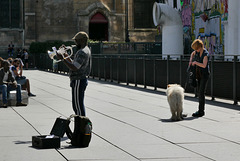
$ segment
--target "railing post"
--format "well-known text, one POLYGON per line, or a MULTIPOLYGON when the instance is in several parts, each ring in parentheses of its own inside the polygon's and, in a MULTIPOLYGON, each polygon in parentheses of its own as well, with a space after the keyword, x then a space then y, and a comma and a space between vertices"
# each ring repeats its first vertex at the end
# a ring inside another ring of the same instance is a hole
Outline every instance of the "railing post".
POLYGON ((107 80, 106 75, 106 57, 104 55, 104 74, 105 82, 107 80))
POLYGON ((215 100, 214 95, 214 56, 211 56, 211 74, 210 72, 211 80, 211 95, 212 99, 210 100, 214 101, 215 100))
MULTIPOLYGON (((96 66, 94 65, 92 65, 91 72, 92 77, 94 80, 94 69, 92 69, 96 66)), ((93 57, 92 60, 94 59, 93 57)))
POLYGON ((129 85, 128 76, 128 57, 126 55, 126 85, 129 85))
POLYGON ((154 65, 153 70, 153 76, 154 86, 154 90, 157 90, 156 83, 156 58, 154 58, 153 63, 153 67, 154 65))
POLYGON ((98 79, 101 80, 100 71, 100 56, 98 59, 98 79))
POLYGON ((237 66, 236 62, 237 60, 237 56, 234 56, 233 69, 233 95, 234 105, 237 105, 238 104, 237 97, 237 66))
POLYGON ((143 80, 144 88, 146 88, 146 72, 145 59, 146 59, 144 55, 143 60, 143 80))
POLYGON ((136 69, 137 71, 136 64, 136 56, 134 59, 134 77, 135 87, 137 87, 137 79, 136 74, 137 76, 137 72, 136 69))
POLYGON ((120 83, 119 78, 119 61, 120 57, 118 58, 117 59, 117 82, 120 83))
POLYGON ((121 54, 121 47, 125 44, 118 44, 118 54, 121 54))
POLYGON ((180 85, 182 85, 182 54, 180 57, 180 72, 179 70, 180 74, 180 79, 179 77, 180 81, 180 85))
POLYGON ((169 83, 169 68, 170 62, 169 64, 170 56, 171 55, 167 55, 167 86, 169 83))
POLYGON ((112 66, 112 56, 110 56, 110 81, 113 82, 113 76, 112 78, 113 73, 112 66))
POLYGON ((100 54, 103 54, 103 44, 104 43, 100 42, 100 54))

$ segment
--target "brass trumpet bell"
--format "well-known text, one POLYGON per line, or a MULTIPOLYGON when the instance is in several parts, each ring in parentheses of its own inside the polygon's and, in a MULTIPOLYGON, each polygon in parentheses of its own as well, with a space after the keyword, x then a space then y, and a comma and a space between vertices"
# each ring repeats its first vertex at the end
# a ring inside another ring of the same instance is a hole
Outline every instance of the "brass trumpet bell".
MULTIPOLYGON (((76 46, 77 45, 73 45, 71 46, 61 46, 57 51, 56 47, 52 47, 53 51, 49 51, 49 49, 47 52, 50 58, 53 59, 54 59, 54 56, 58 55, 56 54, 60 54, 64 57, 62 58, 66 58, 70 57, 72 56, 73 52, 72 48, 76 46), (65 54, 68 54, 68 56, 66 57, 65 56, 65 54), (69 50, 70 52, 70 53, 68 52, 69 50)), ((60 59, 58 62, 61 61, 60 59)))

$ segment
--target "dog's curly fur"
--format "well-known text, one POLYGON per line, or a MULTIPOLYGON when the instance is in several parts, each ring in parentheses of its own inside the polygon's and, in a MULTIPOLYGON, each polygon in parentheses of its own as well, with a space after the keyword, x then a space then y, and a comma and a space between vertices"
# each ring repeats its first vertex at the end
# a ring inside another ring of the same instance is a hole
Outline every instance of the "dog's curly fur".
POLYGON ((169 84, 167 87, 166 93, 168 102, 169 104, 172 115, 171 120, 174 121, 181 121, 183 118, 182 114, 183 110, 184 93, 184 90, 180 85, 176 84, 169 84))

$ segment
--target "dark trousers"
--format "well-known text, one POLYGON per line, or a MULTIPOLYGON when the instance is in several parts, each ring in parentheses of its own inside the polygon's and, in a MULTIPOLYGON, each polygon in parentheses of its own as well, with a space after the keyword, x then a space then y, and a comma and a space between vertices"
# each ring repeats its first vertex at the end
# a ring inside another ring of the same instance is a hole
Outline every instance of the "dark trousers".
POLYGON ((16 93, 17 103, 21 103, 22 102, 21 89, 21 85, 19 84, 17 84, 17 88, 16 88, 11 85, 10 85, 2 84, 4 85, 0 85, 0 91, 2 94, 2 96, 3 104, 7 104, 7 101, 10 91, 16 90, 16 93))
POLYGON ((84 102, 84 96, 85 90, 87 86, 88 82, 87 83, 87 79, 82 79, 78 80, 73 80, 71 81, 71 85, 70 85, 72 88, 72 106, 74 111, 76 115, 85 116, 86 116, 84 102))
POLYGON ((204 75, 202 78, 198 79, 198 89, 199 105, 199 110, 200 114, 202 112, 204 112, 205 108, 205 93, 208 80, 209 76, 210 75, 204 75))

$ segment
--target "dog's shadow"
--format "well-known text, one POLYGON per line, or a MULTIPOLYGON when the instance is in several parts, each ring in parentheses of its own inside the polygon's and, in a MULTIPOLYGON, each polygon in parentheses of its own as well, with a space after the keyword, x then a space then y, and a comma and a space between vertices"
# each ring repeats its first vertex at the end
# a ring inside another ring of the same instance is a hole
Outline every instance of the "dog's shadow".
MULTIPOLYGON (((169 118, 170 119, 159 119, 159 121, 166 123, 179 122, 179 121, 174 121, 169 118)), ((196 119, 198 119, 198 117, 194 117, 190 116, 192 117, 184 117, 183 120, 180 121, 189 121, 196 119)))

